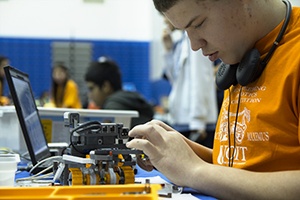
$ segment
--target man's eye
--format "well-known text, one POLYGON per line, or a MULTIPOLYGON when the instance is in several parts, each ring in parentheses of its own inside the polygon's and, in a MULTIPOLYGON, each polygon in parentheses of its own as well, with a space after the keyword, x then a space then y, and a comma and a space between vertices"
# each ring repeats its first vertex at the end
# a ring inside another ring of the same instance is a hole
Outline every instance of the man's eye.
POLYGON ((201 23, 196 26, 195 27, 196 30, 198 28, 201 27, 205 20, 204 19, 201 23))

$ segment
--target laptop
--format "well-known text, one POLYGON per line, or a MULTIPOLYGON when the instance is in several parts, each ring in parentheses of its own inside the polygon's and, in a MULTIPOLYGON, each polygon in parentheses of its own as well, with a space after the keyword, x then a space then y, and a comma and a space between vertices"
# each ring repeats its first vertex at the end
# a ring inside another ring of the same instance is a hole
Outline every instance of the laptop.
MULTIPOLYGON (((13 67, 9 66, 5 66, 4 69, 6 78, 9 88, 15 107, 16 111, 26 144, 31 160, 33 167, 39 162, 51 156, 50 150, 48 146, 39 114, 35 101, 30 83, 28 74, 25 73, 13 67)), ((42 170, 40 169, 35 172, 42 170)))

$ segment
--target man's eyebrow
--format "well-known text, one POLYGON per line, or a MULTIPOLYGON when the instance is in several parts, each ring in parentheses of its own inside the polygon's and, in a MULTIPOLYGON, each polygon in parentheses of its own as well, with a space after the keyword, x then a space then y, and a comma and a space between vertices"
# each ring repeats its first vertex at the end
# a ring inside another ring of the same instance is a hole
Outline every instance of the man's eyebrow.
POLYGON ((195 17, 191 19, 187 25, 186 25, 184 29, 186 29, 191 26, 191 24, 195 21, 198 16, 195 16, 195 17))

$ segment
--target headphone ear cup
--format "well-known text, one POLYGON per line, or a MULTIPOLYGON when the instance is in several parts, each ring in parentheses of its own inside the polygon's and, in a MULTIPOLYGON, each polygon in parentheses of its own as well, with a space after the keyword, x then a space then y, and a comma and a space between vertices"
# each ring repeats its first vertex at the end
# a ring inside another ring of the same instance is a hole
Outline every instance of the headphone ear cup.
POLYGON ((226 90, 227 89, 232 85, 237 83, 236 76, 236 72, 238 64, 232 65, 230 65, 223 63, 222 62, 218 69, 216 76, 216 84, 218 88, 218 89, 222 90, 226 90))
POLYGON ((263 70, 263 68, 260 64, 260 52, 257 50, 259 49, 252 49, 247 52, 242 59, 237 69, 236 73, 236 77, 237 81, 240 85, 245 86, 257 79, 259 77, 263 70))

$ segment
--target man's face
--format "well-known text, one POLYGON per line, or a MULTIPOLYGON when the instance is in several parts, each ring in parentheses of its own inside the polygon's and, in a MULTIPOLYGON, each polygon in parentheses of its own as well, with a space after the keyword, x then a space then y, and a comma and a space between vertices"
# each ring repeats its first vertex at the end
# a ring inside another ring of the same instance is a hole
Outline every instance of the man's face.
POLYGON ((107 97, 107 95, 103 90, 103 89, 98 86, 98 85, 93 82, 89 81, 86 82, 88 83, 86 83, 89 90, 89 97, 94 101, 97 106, 102 107, 102 106, 104 102, 107 97))
POLYGON ((254 23, 248 18, 251 18, 251 9, 246 9, 240 0, 221 0, 217 1, 213 0, 200 1, 194 0, 182 0, 163 14, 170 20, 175 27, 179 29, 186 30, 190 39, 192 48, 195 51, 202 49, 204 55, 209 57, 212 62, 220 58, 225 64, 234 64, 239 62, 242 58, 246 51, 252 48, 257 40, 255 35, 251 33, 250 23, 254 23))
POLYGON ((172 24, 168 19, 168 18, 165 17, 164 20, 165 24, 166 24, 168 29, 172 32, 175 30, 176 30, 174 26, 172 24))

